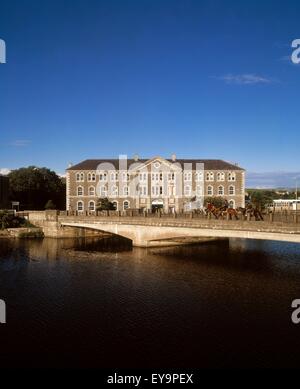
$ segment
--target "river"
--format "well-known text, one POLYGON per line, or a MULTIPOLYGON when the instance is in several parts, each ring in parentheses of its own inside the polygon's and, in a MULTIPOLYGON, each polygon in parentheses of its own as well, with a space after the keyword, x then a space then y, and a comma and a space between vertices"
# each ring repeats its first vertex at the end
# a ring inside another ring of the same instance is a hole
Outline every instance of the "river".
POLYGON ((0 324, 0 337, 1 343, 0 360, 1 366, 120 367, 300 367, 300 326, 291 322, 291 301, 300 297, 300 245, 267 241, 234 240, 180 247, 143 249, 130 247, 127 243, 111 239, 98 240, 94 238, 84 240, 62 239, 24 240, 0 239, 0 299, 5 300, 7 309, 7 324, 0 324))

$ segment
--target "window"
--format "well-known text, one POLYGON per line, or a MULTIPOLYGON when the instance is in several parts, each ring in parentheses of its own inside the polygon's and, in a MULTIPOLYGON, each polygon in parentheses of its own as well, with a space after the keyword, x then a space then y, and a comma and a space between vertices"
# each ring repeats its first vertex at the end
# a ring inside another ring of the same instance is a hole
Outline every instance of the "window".
POLYGON ((235 201, 234 200, 230 200, 229 203, 229 207, 231 208, 235 208, 235 201))
POLYGON ((175 186, 169 186, 168 189, 168 195, 171 196, 175 196, 176 194, 175 188, 176 190, 175 186))
POLYGON ((139 190, 139 194, 142 196, 146 196, 147 194, 147 187, 145 186, 140 186, 139 190))
POLYGON ((127 173, 123 172, 122 177, 122 178, 124 182, 128 182, 130 180, 130 176, 129 173, 127 173))
POLYGON ((152 186, 152 195, 155 196, 159 196, 157 195, 163 194, 163 187, 161 186, 155 185, 157 186, 152 186))
POLYGON ((104 182, 108 181, 107 180, 107 173, 100 173, 99 176, 99 181, 104 182))
POLYGON ((80 212, 84 210, 83 202, 82 201, 78 201, 77 204, 77 211, 81 211, 80 212))
POLYGON ((198 196, 202 196, 203 194, 203 189, 201 185, 197 185, 196 190, 196 195, 198 196))
POLYGON ((206 181, 214 181, 214 173, 212 172, 207 172, 206 175, 206 181))
POLYGON ((91 186, 90 188, 89 186, 89 192, 88 190, 89 196, 95 196, 95 187, 91 186))
POLYGON ((128 186, 125 186, 123 189, 123 194, 124 196, 128 196, 129 194, 129 190, 128 186))
POLYGON ((185 196, 190 196, 191 194, 191 186, 190 185, 186 185, 184 188, 184 192, 185 196))
POLYGON ((217 175, 217 181, 225 181, 225 173, 223 172, 218 172, 217 175))
POLYGON ((112 204, 113 204, 116 211, 118 211, 118 202, 117 201, 113 201, 112 204))
POLYGON ((89 201, 88 207, 89 211, 95 211, 95 202, 93 201, 89 201))
POLYGON ((175 179, 175 173, 168 173, 168 181, 174 181, 175 179))
POLYGON ((231 195, 235 195, 235 188, 232 184, 231 186, 229 186, 228 194, 231 195))
POLYGON ((139 173, 139 181, 143 182, 147 181, 147 173, 139 173))
POLYGON ((152 181, 159 181, 159 173, 152 173, 152 181))
POLYGON ((111 194, 114 196, 118 196, 118 187, 117 186, 113 186, 111 189, 111 194))
POLYGON ((88 181, 91 182, 95 182, 96 181, 96 177, 95 173, 88 173, 88 181))
POLYGON ((207 194, 208 196, 212 196, 213 194, 213 187, 212 186, 208 186, 207 189, 207 194))
POLYGON ((236 177, 235 173, 233 172, 229 172, 228 175, 228 181, 235 181, 236 177))
POLYGON ((184 181, 191 181, 192 179, 192 173, 190 172, 186 173, 184 173, 184 181))
POLYGON ((130 204, 129 201, 124 201, 123 204, 123 209, 126 210, 130 208, 130 204))
POLYGON ((77 189, 77 196, 83 196, 84 194, 83 187, 79 186, 77 189))
POLYGON ((118 173, 114 172, 112 173, 111 173, 110 177, 112 182, 114 182, 118 181, 118 173))
POLYGON ((218 194, 219 196, 223 196, 224 194, 224 187, 223 186, 219 186, 218 189, 218 194))
POLYGON ((84 173, 80 172, 82 173, 77 173, 76 176, 76 181, 80 182, 84 181, 84 173))
POLYGON ((198 181, 196 182, 203 181, 203 172, 197 172, 195 175, 195 180, 198 181))
POLYGON ((105 186, 101 186, 100 189, 100 197, 107 197, 107 190, 105 186))

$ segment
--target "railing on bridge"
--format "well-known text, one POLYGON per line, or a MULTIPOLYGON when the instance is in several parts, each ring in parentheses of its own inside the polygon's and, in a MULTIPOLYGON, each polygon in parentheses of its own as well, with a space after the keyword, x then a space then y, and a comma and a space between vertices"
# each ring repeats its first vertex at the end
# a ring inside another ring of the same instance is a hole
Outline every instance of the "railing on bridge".
MULTIPOLYGON (((174 212, 170 213, 162 212, 143 212, 137 209, 130 209, 132 210, 118 211, 87 211, 83 212, 73 211, 58 211, 59 216, 80 216, 78 217, 87 216, 99 217, 126 218, 144 218, 181 219, 216 220, 230 220, 253 221, 258 221, 255 217, 248 214, 244 214, 240 212, 237 215, 238 219, 232 216, 228 213, 221 215, 217 218, 211 213, 206 214, 203 212, 192 211, 194 212, 179 212, 181 213, 174 212)), ((294 223, 300 223, 300 211, 293 211, 283 210, 283 211, 263 213, 263 221, 267 222, 294 223)))

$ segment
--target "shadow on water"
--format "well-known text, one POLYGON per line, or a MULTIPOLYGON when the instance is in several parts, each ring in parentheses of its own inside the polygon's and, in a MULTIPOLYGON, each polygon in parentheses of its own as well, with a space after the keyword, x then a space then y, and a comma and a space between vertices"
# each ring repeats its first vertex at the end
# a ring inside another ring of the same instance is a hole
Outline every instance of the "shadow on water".
POLYGON ((73 249, 76 251, 86 251, 113 252, 132 251, 132 242, 128 239, 115 236, 107 236, 109 237, 97 238, 98 237, 79 238, 74 241, 73 249))

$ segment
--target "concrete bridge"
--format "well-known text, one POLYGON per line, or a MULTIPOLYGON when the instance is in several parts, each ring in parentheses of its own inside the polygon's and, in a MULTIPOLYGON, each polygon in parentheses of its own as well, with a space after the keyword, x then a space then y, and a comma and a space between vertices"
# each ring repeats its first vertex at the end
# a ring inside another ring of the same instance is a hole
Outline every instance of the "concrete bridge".
POLYGON ((66 213, 59 214, 57 211, 47 211, 42 212, 29 213, 29 218, 33 223, 42 227, 46 236, 59 237, 72 236, 72 231, 97 231, 117 235, 131 240, 134 246, 145 247, 179 244, 191 242, 199 240, 207 240, 219 238, 238 238, 271 240, 289 242, 300 243, 300 223, 264 221, 234 220, 217 220, 188 216, 177 218, 170 216, 163 217, 125 216, 99 216, 91 215, 87 216, 83 215, 71 216, 66 213))

